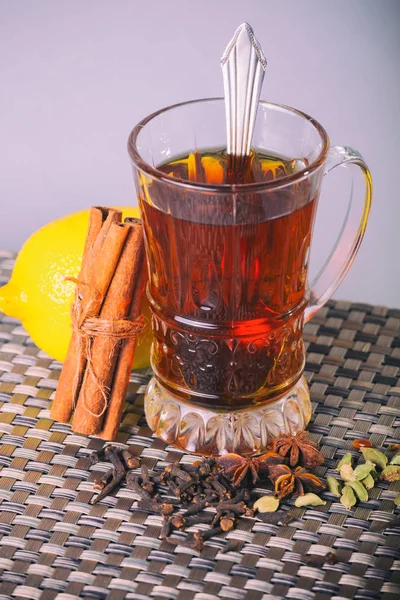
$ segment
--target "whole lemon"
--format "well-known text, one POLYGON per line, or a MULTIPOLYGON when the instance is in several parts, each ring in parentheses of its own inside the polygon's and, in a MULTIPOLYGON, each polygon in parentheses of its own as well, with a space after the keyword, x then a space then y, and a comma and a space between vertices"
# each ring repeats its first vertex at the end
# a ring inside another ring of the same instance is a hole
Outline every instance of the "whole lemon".
MULTIPOLYGON (((75 284, 65 281, 65 276, 78 277, 80 269, 89 220, 89 210, 83 210, 53 221, 36 231, 24 244, 17 257, 10 281, 0 289, 0 310, 7 315, 19 318, 36 345, 56 360, 63 362, 66 356, 71 334, 70 308, 74 297, 75 284)), ((138 342, 133 368, 140 368, 149 366, 151 335, 148 325, 138 342)), ((121 207, 123 218, 140 216, 138 207, 121 207)), ((144 313, 149 321, 149 307, 144 299, 144 313)))

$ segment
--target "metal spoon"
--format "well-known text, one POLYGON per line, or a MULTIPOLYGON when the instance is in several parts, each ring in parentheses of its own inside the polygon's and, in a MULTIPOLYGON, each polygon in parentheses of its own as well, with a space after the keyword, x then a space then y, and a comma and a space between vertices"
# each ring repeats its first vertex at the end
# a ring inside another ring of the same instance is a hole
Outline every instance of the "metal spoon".
POLYGON ((267 62, 261 47, 255 37, 251 25, 244 23, 239 26, 227 47, 221 59, 224 87, 227 137, 227 154, 239 158, 250 156, 251 145, 260 95, 267 62))

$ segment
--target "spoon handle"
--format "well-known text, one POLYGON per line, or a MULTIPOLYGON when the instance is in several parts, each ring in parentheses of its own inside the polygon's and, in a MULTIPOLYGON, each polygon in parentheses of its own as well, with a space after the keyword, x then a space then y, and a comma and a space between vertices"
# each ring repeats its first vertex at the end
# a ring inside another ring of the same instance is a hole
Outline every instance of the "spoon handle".
POLYGON ((239 157, 249 156, 259 100, 267 62, 261 47, 255 37, 252 29, 249 24, 243 23, 239 27, 227 47, 221 59, 224 87, 227 137, 227 154, 239 157))

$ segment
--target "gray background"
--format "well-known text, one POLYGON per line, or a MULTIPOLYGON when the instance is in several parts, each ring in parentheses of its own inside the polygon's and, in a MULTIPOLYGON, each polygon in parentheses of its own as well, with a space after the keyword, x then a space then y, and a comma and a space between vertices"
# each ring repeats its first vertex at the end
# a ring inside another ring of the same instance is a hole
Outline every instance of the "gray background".
MULTIPOLYGON (((400 0, 252 0, 150 1, 121 0, 0 0, 0 199, 1 205, 0 248, 17 250, 29 234, 48 221, 93 204, 136 204, 126 148, 127 133, 140 118, 165 105, 190 98, 221 95, 222 91, 219 57, 236 28, 245 19, 252 25, 269 61, 262 98, 291 105, 313 115, 325 126, 333 144, 350 144, 362 152, 374 177, 374 204, 365 241, 353 267, 335 297, 400 307, 399 260, 400 256, 398 175, 400 170, 398 157, 400 94, 400 0)), ((322 262, 341 223, 348 183, 338 172, 324 186, 313 249, 314 264, 322 262)))

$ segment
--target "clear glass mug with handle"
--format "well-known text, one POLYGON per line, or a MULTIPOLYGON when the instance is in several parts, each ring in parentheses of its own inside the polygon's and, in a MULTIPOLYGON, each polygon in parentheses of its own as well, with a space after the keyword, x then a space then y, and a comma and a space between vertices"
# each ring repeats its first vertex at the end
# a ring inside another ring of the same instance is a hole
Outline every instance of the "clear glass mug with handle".
POLYGON ((132 130, 128 145, 143 220, 149 278, 147 292, 152 314, 153 341, 151 359, 154 375, 146 391, 145 408, 148 425, 162 439, 187 451, 215 455, 231 452, 249 455, 262 452, 274 437, 282 432, 293 433, 304 428, 311 418, 310 394, 303 372, 305 361, 303 326, 333 294, 350 267, 364 235, 371 203, 372 185, 368 167, 358 152, 346 146, 330 146, 327 134, 317 121, 296 109, 260 101, 252 145, 258 155, 266 157, 259 175, 242 183, 229 184, 224 176, 224 148, 226 144, 224 101, 219 98, 192 101, 165 108, 144 119, 132 130), (312 231, 321 185, 325 175, 340 164, 362 171, 363 179, 354 179, 347 212, 339 238, 324 266, 312 283, 307 280, 312 231))

